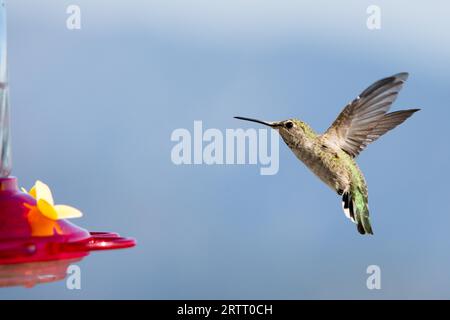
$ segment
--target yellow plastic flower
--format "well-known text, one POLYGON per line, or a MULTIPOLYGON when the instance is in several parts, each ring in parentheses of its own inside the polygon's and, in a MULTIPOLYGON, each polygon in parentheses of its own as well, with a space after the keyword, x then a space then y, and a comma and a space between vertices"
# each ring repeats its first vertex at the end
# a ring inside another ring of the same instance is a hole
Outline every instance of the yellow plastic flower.
MULTIPOLYGON (((49 187, 44 183, 40 181, 36 181, 35 185, 32 187, 28 193, 34 198, 36 199, 37 204, 37 208, 41 214, 50 219, 54 220, 74 218, 82 217, 82 212, 75 208, 65 205, 55 205, 51 191, 49 187)), ((22 189, 26 194, 28 192, 22 188, 22 189)))

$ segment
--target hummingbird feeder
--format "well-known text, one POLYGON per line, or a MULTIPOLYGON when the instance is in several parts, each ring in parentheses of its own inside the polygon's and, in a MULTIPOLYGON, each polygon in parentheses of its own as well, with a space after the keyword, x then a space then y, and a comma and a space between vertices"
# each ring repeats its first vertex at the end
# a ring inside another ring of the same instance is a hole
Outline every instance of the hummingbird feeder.
POLYGON ((6 17, 4 3, 0 3, 0 270, 7 269, 7 265, 22 264, 26 267, 30 263, 45 263, 53 261, 75 261, 84 257, 94 250, 105 250, 132 247, 136 244, 134 239, 120 237, 117 233, 105 232, 90 232, 71 223, 67 219, 82 216, 81 212, 74 208, 63 205, 54 205, 52 195, 49 188, 43 183, 38 181, 34 187, 28 192, 19 190, 17 179, 11 176, 11 153, 7 72, 7 58, 6 17))

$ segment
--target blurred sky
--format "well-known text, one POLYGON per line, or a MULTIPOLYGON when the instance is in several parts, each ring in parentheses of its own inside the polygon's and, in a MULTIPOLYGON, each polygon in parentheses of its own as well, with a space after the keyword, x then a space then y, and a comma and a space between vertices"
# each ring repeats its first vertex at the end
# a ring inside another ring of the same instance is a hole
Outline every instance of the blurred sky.
POLYGON ((82 270, 82 291, 67 291, 64 281, 30 288, 0 289, 0 298, 61 298, 213 299, 406 298, 450 298, 450 207, 449 174, 450 62, 450 5, 446 0, 420 4, 407 1, 222 1, 188 1, 8 0, 9 66, 12 121, 14 174, 23 186, 30 187, 37 178, 51 185, 58 203, 71 204, 83 210, 85 217, 75 222, 89 230, 114 231, 139 239, 135 249, 93 254, 79 264, 82 270), (309 122, 318 132, 327 129, 344 105, 374 81, 401 71, 410 71, 410 77, 392 109, 423 108, 407 122, 369 147, 357 160, 369 184, 371 213, 375 237, 361 237, 341 211, 341 200, 300 163, 285 145, 280 141, 280 170, 276 176, 260 176, 258 166, 175 166, 170 159, 172 131, 177 128, 192 129, 194 120, 202 120, 204 128, 260 127, 232 119, 235 114, 273 120, 297 117, 309 122), (374 263, 382 267, 382 290, 366 289, 366 267, 374 263), (78 3, 82 13, 82 30, 66 30, 66 7, 78 3), (373 3, 381 7, 381 30, 368 30, 366 8, 373 3))

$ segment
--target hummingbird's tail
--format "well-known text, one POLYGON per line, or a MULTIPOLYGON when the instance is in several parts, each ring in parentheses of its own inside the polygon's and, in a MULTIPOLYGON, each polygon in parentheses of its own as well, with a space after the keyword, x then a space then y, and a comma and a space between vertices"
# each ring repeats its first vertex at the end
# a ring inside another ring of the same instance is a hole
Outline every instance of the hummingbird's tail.
POLYGON ((356 187, 352 187, 348 192, 344 192, 342 200, 344 212, 349 215, 349 217, 353 222, 357 224, 357 229, 360 234, 373 234, 372 228, 370 223, 369 214, 368 202, 367 195, 363 191, 356 187))

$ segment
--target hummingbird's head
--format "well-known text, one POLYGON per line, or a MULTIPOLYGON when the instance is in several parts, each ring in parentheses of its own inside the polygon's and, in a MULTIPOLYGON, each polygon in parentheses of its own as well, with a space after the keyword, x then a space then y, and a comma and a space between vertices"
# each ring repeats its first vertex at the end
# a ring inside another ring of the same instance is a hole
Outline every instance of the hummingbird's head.
POLYGON ((297 119, 290 119, 281 121, 277 121, 273 122, 263 121, 255 119, 243 117, 234 117, 237 119, 259 123, 270 127, 278 131, 281 136, 286 143, 290 142, 296 139, 301 139, 304 137, 311 137, 315 135, 314 131, 304 122, 297 119))

